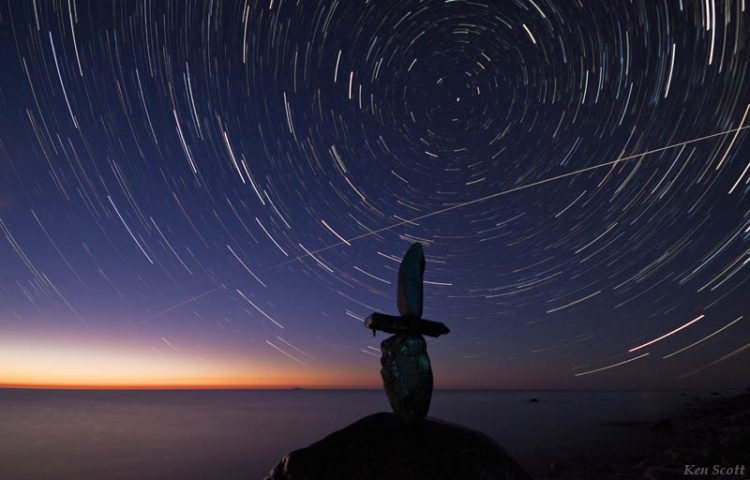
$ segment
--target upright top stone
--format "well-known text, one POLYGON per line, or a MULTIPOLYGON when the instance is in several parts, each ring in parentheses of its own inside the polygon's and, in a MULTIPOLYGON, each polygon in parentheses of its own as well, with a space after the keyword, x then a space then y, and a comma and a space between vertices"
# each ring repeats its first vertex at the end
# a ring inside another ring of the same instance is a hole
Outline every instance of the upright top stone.
POLYGON ((404 317, 416 319, 421 319, 423 310, 423 275, 425 268, 425 259, 422 245, 418 242, 412 244, 406 253, 400 265, 398 277, 398 294, 397 304, 400 315, 404 317))
POLYGON ((365 319, 364 326, 372 330, 374 335, 377 330, 393 334, 426 335, 436 337, 451 332, 443 323, 422 319, 423 307, 423 275, 425 268, 425 259, 422 245, 418 243, 413 243, 403 258, 398 275, 397 307, 401 316, 397 317, 377 312, 373 313, 365 319))

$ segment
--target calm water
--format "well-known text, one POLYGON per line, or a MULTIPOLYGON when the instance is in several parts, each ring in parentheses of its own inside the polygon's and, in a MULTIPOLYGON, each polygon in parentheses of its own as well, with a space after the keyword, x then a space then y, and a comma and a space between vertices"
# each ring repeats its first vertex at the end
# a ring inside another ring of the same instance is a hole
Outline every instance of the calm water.
MULTIPOLYGON (((31 479, 261 479, 285 453, 304 446, 370 413, 390 410, 383 391, 69 391, 0 389, 0 479, 18 480, 31 479)), ((676 393, 544 392, 494 392, 435 391, 430 415, 478 429, 499 441, 521 464, 534 474, 568 452, 593 451, 609 444, 616 446, 624 430, 606 423, 626 421, 650 421, 675 414, 687 400, 676 393), (539 398, 539 403, 528 403, 529 398, 539 398)))

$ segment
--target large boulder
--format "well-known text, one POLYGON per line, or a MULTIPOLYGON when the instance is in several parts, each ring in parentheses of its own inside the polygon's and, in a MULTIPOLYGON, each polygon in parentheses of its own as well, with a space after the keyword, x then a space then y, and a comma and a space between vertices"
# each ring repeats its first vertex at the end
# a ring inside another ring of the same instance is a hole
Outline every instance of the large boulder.
POLYGON ((436 419, 429 418, 417 423, 407 423, 392 413, 379 413, 365 417, 346 427, 305 448, 294 451, 281 460, 265 480, 335 480, 342 479, 377 480, 531 480, 530 476, 493 440, 481 433, 436 419))

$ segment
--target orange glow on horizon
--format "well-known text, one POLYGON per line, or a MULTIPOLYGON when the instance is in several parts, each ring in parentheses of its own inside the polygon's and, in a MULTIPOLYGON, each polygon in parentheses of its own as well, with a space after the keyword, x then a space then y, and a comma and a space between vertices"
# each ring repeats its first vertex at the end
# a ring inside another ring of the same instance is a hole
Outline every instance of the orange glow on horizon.
POLYGON ((0 388, 13 389, 32 389, 87 390, 291 390, 295 389, 314 390, 359 390, 382 389, 382 385, 331 385, 327 384, 321 385, 285 385, 281 384, 253 385, 248 384, 228 385, 214 384, 178 385, 124 385, 114 384, 110 385, 70 384, 0 384, 0 388))
POLYGON ((378 375, 362 375, 349 366, 312 364, 302 365, 274 357, 273 351, 266 355, 240 355, 220 352, 207 358, 187 351, 166 349, 159 351, 139 346, 107 345, 75 342, 37 341, 4 343, 0 349, 0 388, 108 389, 278 389, 303 388, 380 388, 378 375))
MULTIPOLYGON (((0 388, 123 390, 170 390, 289 389, 382 389, 379 358, 368 356, 350 358, 339 352, 307 360, 304 364, 296 362, 265 346, 259 340, 255 345, 226 347, 194 343, 190 338, 176 336, 168 339, 91 336, 70 329, 64 332, 33 332, 0 337, 0 388)), ((497 369, 489 372, 478 369, 467 371, 464 365, 435 358, 433 365, 435 389, 507 389, 572 386, 535 375, 533 371, 515 371, 508 369, 497 369)))

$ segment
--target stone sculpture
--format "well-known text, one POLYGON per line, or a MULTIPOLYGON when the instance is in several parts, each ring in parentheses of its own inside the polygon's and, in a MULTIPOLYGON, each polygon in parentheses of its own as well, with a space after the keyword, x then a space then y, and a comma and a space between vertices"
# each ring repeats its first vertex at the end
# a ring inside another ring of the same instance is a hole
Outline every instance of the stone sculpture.
POLYGON ((423 305, 423 275, 426 264, 422 245, 415 242, 407 251, 401 263, 398 276, 397 299, 397 307, 401 316, 397 317, 375 312, 365 320, 365 326, 373 330, 373 335, 377 330, 396 334, 381 342, 381 374, 385 390, 394 413, 404 421, 411 423, 424 419, 429 409, 433 386, 432 370, 423 335, 436 337, 450 332, 443 323, 422 319, 423 305))
POLYGON ((444 324, 423 319, 423 275, 425 263, 422 245, 415 243, 408 250, 399 269, 397 306, 400 316, 373 313, 365 321, 365 327, 394 334, 382 342, 381 374, 389 401, 395 413, 380 413, 368 416, 307 447, 291 452, 276 465, 265 480, 385 480, 532 480, 516 462, 493 440, 478 432, 432 418, 425 418, 429 409, 433 384, 432 373, 424 335, 436 337, 450 332, 444 324))

